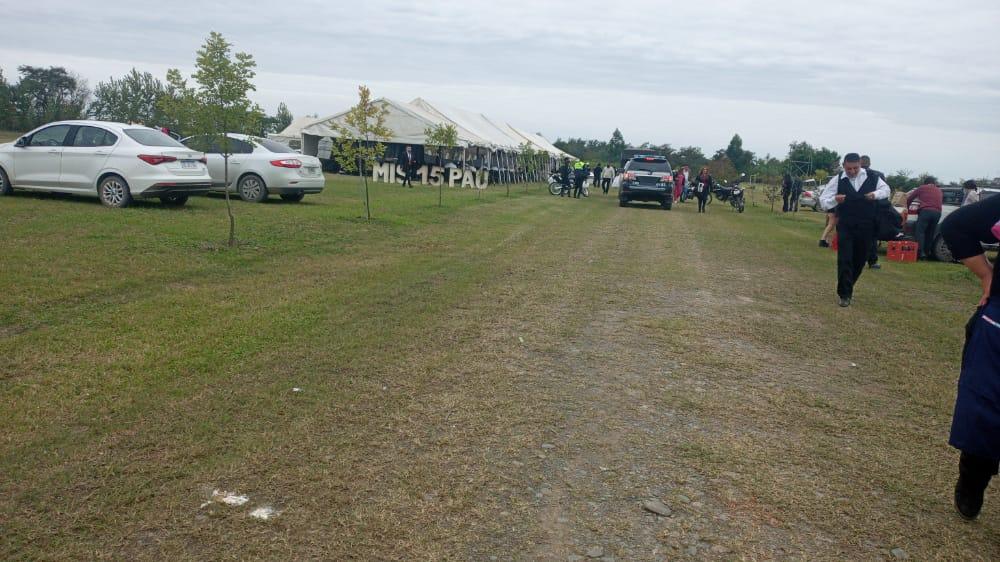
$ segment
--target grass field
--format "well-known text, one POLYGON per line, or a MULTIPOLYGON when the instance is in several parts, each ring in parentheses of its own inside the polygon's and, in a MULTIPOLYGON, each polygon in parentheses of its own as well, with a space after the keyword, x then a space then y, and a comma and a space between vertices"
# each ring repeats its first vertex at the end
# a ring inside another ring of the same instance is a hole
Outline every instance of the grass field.
POLYGON ((9 131, 0 131, 0 143, 4 143, 11 142, 17 139, 22 133, 18 133, 9 131))
POLYGON ((938 263, 892 264, 863 276, 852 309, 835 307, 834 253, 816 248, 821 216, 808 212, 783 217, 758 206, 739 216, 715 203, 706 216, 683 204, 670 211, 620 207, 609 197, 569 200, 551 197, 539 186, 492 187, 484 194, 448 190, 439 209, 436 190, 374 186, 372 222, 362 220, 357 179, 330 177, 326 191, 299 204, 234 202, 241 246, 227 250, 224 200, 197 197, 178 210, 147 202, 124 210, 105 210, 96 200, 22 193, 0 199, 0 336, 0 557, 7 559, 562 559, 597 551, 620 560, 779 558, 839 560, 888 558, 899 547, 912 559, 1000 559, 1000 501, 994 493, 977 523, 961 522, 949 503, 958 455, 946 445, 964 322, 978 297, 975 281, 959 266, 938 263), (655 496, 673 509, 670 518, 645 513, 640 504, 655 496), (241 507, 220 503, 216 489, 249 497, 241 507), (278 513, 265 522, 248 514, 263 506, 278 513))

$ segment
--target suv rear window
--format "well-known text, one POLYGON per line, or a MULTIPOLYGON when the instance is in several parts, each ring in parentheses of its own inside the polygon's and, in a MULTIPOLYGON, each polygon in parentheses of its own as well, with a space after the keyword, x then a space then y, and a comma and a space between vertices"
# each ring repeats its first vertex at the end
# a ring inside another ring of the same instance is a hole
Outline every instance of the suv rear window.
POLYGON ((959 206, 964 198, 964 194, 962 189, 942 189, 942 204, 949 205, 959 206))
POLYGON ((668 162, 665 159, 651 158, 649 159, 634 159, 629 161, 626 165, 625 169, 629 171, 641 171, 653 173, 667 173, 671 172, 671 168, 668 162))
POLYGON ((162 132, 149 129, 124 129, 125 134, 140 144, 147 146, 163 147, 186 148, 185 146, 162 132))

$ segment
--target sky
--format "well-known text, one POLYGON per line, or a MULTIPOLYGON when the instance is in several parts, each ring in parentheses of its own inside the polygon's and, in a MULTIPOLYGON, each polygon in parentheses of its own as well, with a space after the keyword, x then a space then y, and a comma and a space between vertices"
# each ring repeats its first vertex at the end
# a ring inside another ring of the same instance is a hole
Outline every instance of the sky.
POLYGON ((806 0, 694 0, 609 2, 476 0, 403 2, 390 0, 337 1, 287 0, 279 4, 239 1, 45 0, 29 2, 0 1, 5 16, 0 41, 0 68, 11 78, 19 65, 64 66, 93 84, 136 68, 163 78, 170 67, 192 72, 196 51, 211 31, 217 31, 259 63, 254 99, 270 113, 283 101, 295 115, 332 115, 355 103, 359 83, 370 86, 375 96, 407 101, 417 97, 482 113, 550 138, 584 137, 606 140, 619 127, 627 142, 700 146, 709 155, 726 146, 734 133, 741 135, 745 149, 784 158, 792 141, 804 141, 838 151, 868 153, 881 171, 933 172, 944 180, 1000 176, 1000 6, 996 0, 908 0, 841 3, 806 0))

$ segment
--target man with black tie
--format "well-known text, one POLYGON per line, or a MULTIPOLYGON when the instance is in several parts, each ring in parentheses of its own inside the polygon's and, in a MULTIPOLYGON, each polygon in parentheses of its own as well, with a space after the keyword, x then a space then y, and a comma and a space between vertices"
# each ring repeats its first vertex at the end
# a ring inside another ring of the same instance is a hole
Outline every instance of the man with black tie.
POLYGON ((848 153, 843 160, 844 171, 831 179, 820 195, 820 205, 827 210, 837 208, 838 261, 838 282, 837 291, 841 308, 850 306, 853 296, 854 286, 864 269, 872 242, 876 234, 876 201, 890 197, 890 188, 877 174, 869 174, 862 168, 860 156, 856 153, 848 153))
POLYGON ((403 186, 413 187, 412 182, 412 177, 418 167, 418 163, 414 154, 411 146, 407 145, 403 154, 400 160, 404 173, 403 180, 403 186))

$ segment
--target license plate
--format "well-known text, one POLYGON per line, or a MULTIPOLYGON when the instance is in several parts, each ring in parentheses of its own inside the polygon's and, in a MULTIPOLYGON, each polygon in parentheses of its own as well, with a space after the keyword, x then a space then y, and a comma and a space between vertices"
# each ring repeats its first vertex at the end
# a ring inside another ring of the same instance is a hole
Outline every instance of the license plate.
POLYGON ((182 160, 181 162, 183 170, 184 169, 197 169, 197 165, 196 161, 192 160, 182 160))

